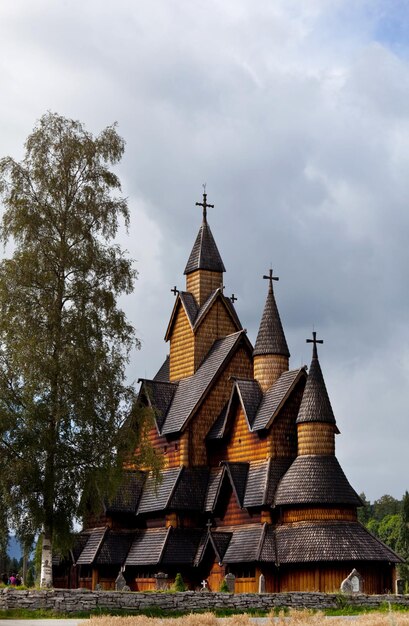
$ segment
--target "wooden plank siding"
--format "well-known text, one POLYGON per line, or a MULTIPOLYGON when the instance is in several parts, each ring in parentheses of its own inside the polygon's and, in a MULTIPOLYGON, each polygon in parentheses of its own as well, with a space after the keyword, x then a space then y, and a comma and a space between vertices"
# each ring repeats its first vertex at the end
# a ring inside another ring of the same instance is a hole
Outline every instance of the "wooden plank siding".
POLYGON ((247 378, 251 375, 252 365, 251 360, 246 349, 241 346, 237 351, 227 366, 219 377, 206 399, 188 426, 189 436, 189 453, 190 465, 208 465, 207 451, 206 446, 206 436, 212 425, 219 415, 222 409, 228 400, 231 392, 232 385, 231 376, 235 375, 240 377, 247 378))
POLYGON ((282 373, 288 371, 289 367, 289 358, 281 355, 267 354, 263 354, 254 356, 254 378, 259 382, 260 386, 264 392, 272 386, 282 373))
POLYGON ((233 416, 233 423, 228 444, 221 450, 218 456, 219 460, 224 460, 232 462, 245 462, 265 459, 269 456, 270 448, 270 437, 251 432, 248 425, 241 403, 236 398, 233 416))
POLYGON ((170 339, 170 364, 169 362, 170 371, 169 378, 170 382, 176 381, 194 374, 194 335, 184 309, 182 305, 180 305, 177 312, 170 339))
POLYGON ((237 328, 232 319, 225 306, 219 299, 213 305, 196 331, 194 351, 195 349, 194 366, 196 371, 211 348, 215 340, 222 338, 235 332, 237 332, 237 328))
POLYGON ((298 424, 298 455, 309 455, 313 454, 320 455, 335 455, 335 429, 334 425, 330 423, 310 422, 307 422, 298 424))
POLYGON ((231 526, 254 523, 260 522, 261 518, 260 512, 253 513, 241 508, 238 503, 234 492, 233 491, 225 498, 222 497, 219 499, 224 500, 225 508, 216 513, 221 516, 215 518, 216 526, 218 527, 227 526, 231 526))
POLYGON ((357 521, 357 513, 355 508, 344 508, 330 507, 326 507, 313 507, 307 508, 305 507, 293 508, 283 511, 281 521, 284 523, 288 523, 302 521, 313 521, 332 520, 357 521))
POLYGON ((354 562, 348 563, 319 563, 308 565, 297 565, 290 567, 279 566, 279 574, 278 591, 284 592, 291 591, 314 591, 330 593, 339 591, 341 583, 351 572, 355 567, 363 577, 363 593, 370 594, 379 594, 384 593, 393 589, 393 583, 391 570, 387 565, 379 563, 358 563, 354 562))
POLYGON ((197 270, 197 271, 190 273, 186 277, 186 290, 192 294, 200 307, 206 300, 210 294, 218 288, 222 287, 223 283, 223 277, 221 272, 217 272, 206 270, 197 270))
POLYGON ((269 454, 274 457, 296 457, 297 453, 297 434, 296 421, 305 385, 305 380, 301 379, 297 384, 292 394, 274 421, 270 431, 270 445, 269 454))

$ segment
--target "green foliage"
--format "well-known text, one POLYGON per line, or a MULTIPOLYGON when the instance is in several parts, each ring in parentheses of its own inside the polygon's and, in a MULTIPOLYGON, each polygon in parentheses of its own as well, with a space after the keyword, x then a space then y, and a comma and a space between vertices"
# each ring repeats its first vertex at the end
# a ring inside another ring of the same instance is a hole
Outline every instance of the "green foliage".
POLYGON ((25 158, 19 163, 10 157, 0 159, 0 193, 4 206, 0 237, 3 243, 13 242, 13 256, 0 262, 0 453, 4 467, 13 468, 0 476, 0 496, 18 536, 29 542, 43 528, 55 547, 64 552, 68 550, 74 518, 80 514, 80 495, 98 494, 95 507, 119 485, 124 462, 145 435, 137 410, 129 420, 135 392, 125 384, 125 369, 130 351, 139 345, 132 327, 117 304, 118 297, 132 291, 136 273, 131 261, 113 241, 121 219, 128 225, 129 213, 126 200, 120 196, 120 181, 110 168, 122 158, 125 143, 112 125, 94 137, 77 122, 49 112, 41 118, 25 145, 25 158))
POLYGON ((229 589, 226 581, 224 577, 223 579, 220 586, 220 592, 225 593, 229 593, 229 589))
POLYGON ((180 573, 177 573, 175 579, 175 580, 172 586, 172 591, 179 592, 183 592, 187 590, 187 588, 180 573))
POLYGON ((25 583, 28 589, 29 588, 34 587, 35 583, 35 579, 33 567, 31 565, 27 570, 27 574, 26 578, 25 583))

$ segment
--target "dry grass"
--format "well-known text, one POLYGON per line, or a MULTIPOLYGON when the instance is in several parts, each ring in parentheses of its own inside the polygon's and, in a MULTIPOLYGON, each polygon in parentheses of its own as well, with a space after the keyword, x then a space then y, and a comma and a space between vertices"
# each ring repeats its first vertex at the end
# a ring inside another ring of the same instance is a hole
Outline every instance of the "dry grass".
MULTIPOLYGON (((78 626, 165 626, 202 626, 255 626, 251 616, 243 614, 225 618, 221 620, 211 613, 193 614, 182 617, 162 619, 158 618, 150 618, 145 616, 119 617, 109 616, 93 617, 88 621, 81 622, 78 626)), ((394 611, 387 613, 371 613, 367 615, 354 616, 353 620, 341 617, 335 617, 328 620, 328 626, 409 626, 409 614, 402 614, 394 611)), ((265 626, 321 626, 327 620, 322 612, 313 613, 307 609, 298 611, 292 610, 285 616, 283 612, 278 618, 271 614, 264 622, 265 626)))

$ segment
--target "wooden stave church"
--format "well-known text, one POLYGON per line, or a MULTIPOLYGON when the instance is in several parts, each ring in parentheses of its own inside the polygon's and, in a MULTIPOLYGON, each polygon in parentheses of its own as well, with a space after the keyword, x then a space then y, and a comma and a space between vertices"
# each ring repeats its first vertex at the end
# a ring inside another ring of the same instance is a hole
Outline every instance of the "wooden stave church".
POLYGON ((140 379, 139 401, 151 409, 154 423, 149 435, 152 444, 163 456, 162 478, 158 485, 149 471, 129 471, 123 487, 95 524, 81 531, 71 553, 71 562, 54 560, 54 586, 113 589, 120 570, 131 590, 142 591, 156 589, 159 578, 166 574, 169 585, 179 571, 188 587, 196 590, 205 579, 211 591, 218 591, 227 572, 235 575, 235 592, 256 592, 263 573, 266 592, 297 591, 337 591, 352 569, 357 569, 363 578, 363 591, 372 594, 393 590, 400 557, 371 534, 357 520, 357 508, 363 504, 345 476, 335 456, 335 435, 339 433, 318 359, 316 336, 313 332, 313 353, 310 368, 289 369, 289 352, 274 294, 272 270, 266 278, 268 282, 267 296, 254 350, 234 308, 234 298, 224 296, 223 277, 225 268, 207 220, 207 195, 203 194, 203 219, 185 269, 186 290, 177 292, 165 338, 170 344, 169 355, 153 380, 140 379))

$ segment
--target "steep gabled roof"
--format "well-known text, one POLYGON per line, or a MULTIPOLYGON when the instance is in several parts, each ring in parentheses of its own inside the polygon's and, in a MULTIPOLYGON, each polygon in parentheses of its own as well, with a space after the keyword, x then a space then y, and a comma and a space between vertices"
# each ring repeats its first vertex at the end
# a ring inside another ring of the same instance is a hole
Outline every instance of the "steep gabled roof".
POLYGON ((93 563, 95 559, 103 541, 105 534, 107 531, 107 527, 99 527, 92 530, 89 536, 86 544, 77 560, 76 565, 89 565, 93 563))
POLYGON ((277 489, 274 504, 277 506, 281 505, 324 504, 336 504, 362 506, 362 501, 350 485, 340 465, 335 456, 304 455, 297 457, 283 477, 277 489))
POLYGON ((167 355, 162 365, 156 374, 153 379, 156 382, 169 382, 170 368, 170 360, 169 355, 167 355))
POLYGON ((180 380, 171 405, 162 428, 161 434, 164 435, 180 432, 185 426, 202 402, 211 386, 212 386, 225 365, 232 357, 239 345, 243 340, 250 350, 251 346, 244 331, 239 331, 216 341, 203 362, 194 375, 180 380))
POLYGON ((137 515, 162 511, 167 508, 176 488, 176 486, 183 470, 183 467, 165 469, 162 473, 158 482, 152 472, 147 477, 137 511, 137 515))
POLYGON ((172 527, 166 528, 162 527, 136 531, 135 537, 133 541, 125 562, 125 566, 135 566, 156 565, 161 561, 166 543, 172 527))
POLYGON ((301 368, 284 372, 264 394, 258 408, 253 425, 252 430, 256 431, 269 428, 272 423, 293 390, 295 386, 302 377, 306 375, 305 368, 301 368))
POLYGON ((242 326, 235 309, 230 299, 224 296, 221 287, 213 290, 199 309, 193 295, 189 292, 180 292, 176 298, 175 302, 165 336, 165 342, 170 339, 171 333, 176 317, 177 311, 182 305, 193 333, 196 333, 199 327, 210 311, 214 303, 218 300, 223 304, 235 325, 237 330, 241 330, 242 326))
POLYGON ((200 540, 194 561, 194 566, 199 566, 205 555, 208 547, 211 546, 218 562, 221 562, 227 549, 229 543, 232 536, 232 532, 215 532, 209 531, 203 534, 200 540))
POLYGON ((106 513, 131 513, 135 514, 137 509, 138 505, 146 478, 146 472, 138 471, 127 471, 124 476, 124 478, 115 496, 111 502, 107 503, 105 507, 106 513))
POLYGON ((247 478, 249 470, 249 462, 230 462, 224 461, 223 464, 226 468, 226 472, 230 479, 231 485, 236 496, 238 503, 241 508, 243 507, 244 498, 246 489, 247 478))
POLYGON ((105 536, 101 547, 95 560, 95 565, 115 565, 122 566, 127 556, 135 535, 134 531, 129 532, 109 530, 105 536))
POLYGON ((225 474, 225 466, 215 468, 211 468, 209 477, 207 490, 205 499, 204 508, 205 512, 213 512, 216 506, 221 487, 225 474))
POLYGON ((195 559, 202 536, 206 533, 202 529, 178 528, 172 528, 165 546, 161 563, 165 565, 181 564, 186 565, 193 565, 195 560, 195 559))
POLYGON ((144 395, 147 398, 148 404, 153 410, 156 423, 159 433, 162 427, 176 391, 178 383, 163 382, 155 380, 139 379, 142 384, 140 389, 139 396, 141 399, 144 395))
POLYGON ((188 274, 200 269, 218 272, 226 272, 225 268, 211 231, 211 230, 206 218, 204 218, 191 252, 185 269, 183 274, 188 274))
MULTIPOLYGON (((224 532, 229 531, 233 533, 223 559, 223 563, 254 562, 259 561, 267 525, 253 524, 255 525, 245 525, 238 527, 229 527, 223 528, 224 532)), ((214 538, 217 536, 217 531, 212 533, 214 538)))
MULTIPOLYGON (((263 393, 258 381, 252 380, 236 379, 234 387, 238 395, 250 430, 252 430, 256 415, 257 415, 257 410, 263 397, 263 393)), ((230 401, 231 402, 233 395, 232 393, 230 401)))
POLYGON ((188 468, 184 467, 174 492, 169 502, 168 508, 173 510, 182 511, 203 511, 208 486, 210 471, 209 467, 192 467, 188 468))
POLYGON ((271 505, 279 482, 293 461, 293 458, 281 457, 276 458, 270 457, 269 459, 250 462, 246 485, 243 508, 261 507, 267 505, 271 505))
POLYGON ((363 527, 359 522, 337 521, 324 521, 320 522, 297 522, 290 525, 284 524, 276 527, 277 560, 278 564, 291 563, 334 561, 387 561, 396 563, 401 561, 400 557, 363 527))
POLYGON ((290 355, 275 299, 272 284, 272 280, 270 280, 266 301, 261 321, 253 354, 255 356, 259 355, 274 354, 281 355, 289 357, 290 355))
POLYGON ((336 422, 324 380, 317 353, 316 344, 314 342, 313 355, 304 392, 299 411, 296 423, 313 422, 325 422, 335 424, 336 422))

